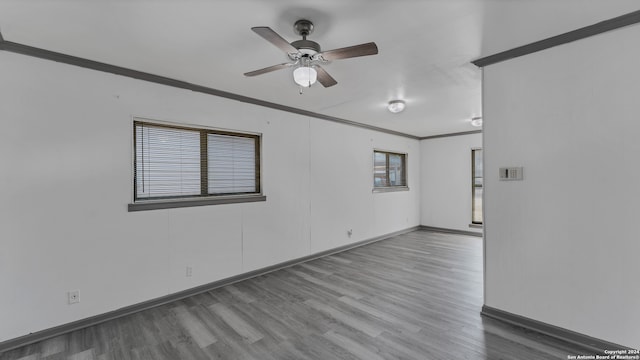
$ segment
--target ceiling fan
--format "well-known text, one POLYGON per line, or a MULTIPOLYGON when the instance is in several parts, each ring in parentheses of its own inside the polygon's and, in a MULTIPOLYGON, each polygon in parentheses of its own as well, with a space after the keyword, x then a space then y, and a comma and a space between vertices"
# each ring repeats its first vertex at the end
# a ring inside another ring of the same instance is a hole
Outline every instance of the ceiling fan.
POLYGON ((378 49, 375 43, 371 42, 353 46, 325 51, 321 51, 319 43, 306 39, 313 32, 314 26, 311 21, 302 19, 297 21, 294 25, 294 31, 303 38, 289 43, 269 27, 252 27, 253 31, 286 53, 291 62, 279 64, 243 74, 249 77, 263 74, 277 70, 294 67, 293 73, 294 81, 302 87, 308 87, 318 81, 325 87, 336 85, 337 81, 327 73, 321 65, 336 60, 378 54, 378 49))

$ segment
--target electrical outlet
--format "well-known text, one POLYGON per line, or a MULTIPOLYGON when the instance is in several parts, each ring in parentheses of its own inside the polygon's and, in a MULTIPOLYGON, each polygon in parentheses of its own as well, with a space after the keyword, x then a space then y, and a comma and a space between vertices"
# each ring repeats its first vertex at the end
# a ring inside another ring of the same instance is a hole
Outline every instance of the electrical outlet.
POLYGON ((79 290, 68 291, 68 304, 72 304, 79 303, 80 301, 80 294, 79 290))
POLYGON ((193 270, 191 266, 187 266, 186 269, 186 277, 192 277, 192 270, 193 270))

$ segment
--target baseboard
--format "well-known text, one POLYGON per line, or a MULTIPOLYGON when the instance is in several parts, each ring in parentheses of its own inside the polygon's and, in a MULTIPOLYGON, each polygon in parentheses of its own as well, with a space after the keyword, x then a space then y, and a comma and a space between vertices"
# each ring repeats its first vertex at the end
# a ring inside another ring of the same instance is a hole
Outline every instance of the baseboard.
POLYGON ((559 327, 508 312, 487 306, 483 305, 481 313, 484 316, 504 322, 529 330, 555 338, 575 345, 584 349, 587 354, 594 355, 604 354, 604 350, 630 350, 631 348, 602 340, 559 327))
POLYGON ((462 230, 434 227, 422 225, 421 224, 420 229, 423 230, 451 234, 465 235, 469 236, 482 237, 484 233, 480 232, 468 231, 462 230))
POLYGON ((189 297, 241 281, 245 280, 316 259, 342 252, 420 229, 420 225, 402 230, 320 252, 272 265, 199 286, 153 299, 116 310, 36 332, 16 338, 0 342, 0 354, 4 352, 71 332, 108 321, 189 297))

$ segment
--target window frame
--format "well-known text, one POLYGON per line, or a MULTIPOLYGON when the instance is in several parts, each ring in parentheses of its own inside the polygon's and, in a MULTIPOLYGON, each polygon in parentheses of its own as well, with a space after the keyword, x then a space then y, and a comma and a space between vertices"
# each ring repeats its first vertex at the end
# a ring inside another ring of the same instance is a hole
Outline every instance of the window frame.
POLYGON ((372 156, 373 184, 373 188, 372 192, 376 193, 381 192, 409 191, 408 176, 408 153, 378 149, 374 148, 372 156), (386 160, 386 167, 385 172, 387 179, 387 183, 389 183, 389 155, 398 155, 402 157, 402 175, 404 180, 404 184, 400 185, 376 186, 375 182, 376 174, 375 161, 376 153, 381 153, 385 154, 386 160))
POLYGON ((128 206, 128 211, 135 211, 163 209, 237 203, 267 201, 262 191, 262 134, 201 126, 184 124, 179 124, 156 120, 134 117, 132 124, 133 133, 132 173, 133 190, 132 195, 132 201, 128 206), (137 128, 140 124, 169 129, 199 132, 200 138, 200 164, 201 168, 200 183, 200 195, 183 195, 149 198, 137 198, 137 128), (256 192, 208 194, 208 134, 250 138, 255 140, 255 172, 256 192))
MULTIPOLYGON (((480 209, 482 219, 479 222, 474 220, 474 214, 476 206, 475 201, 475 197, 476 188, 478 187, 482 188, 483 194, 484 196, 484 180, 482 172, 479 177, 475 172, 475 151, 483 151, 483 148, 479 147, 471 149, 471 227, 482 227, 484 219, 484 210, 482 206, 480 209), (478 177, 483 180, 481 186, 476 186, 476 181, 475 181, 478 177)), ((484 152, 480 155, 483 156, 484 152)), ((483 168, 484 171, 484 165, 483 168)))

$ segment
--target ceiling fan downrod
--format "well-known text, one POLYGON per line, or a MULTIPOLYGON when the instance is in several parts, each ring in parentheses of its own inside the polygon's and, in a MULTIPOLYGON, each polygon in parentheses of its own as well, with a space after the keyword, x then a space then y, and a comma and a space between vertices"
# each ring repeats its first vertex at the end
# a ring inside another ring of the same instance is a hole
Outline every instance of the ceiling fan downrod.
POLYGON ((307 36, 312 35, 314 28, 313 22, 303 19, 297 21, 294 25, 294 30, 298 35, 302 36, 302 40, 298 40, 291 43, 292 46, 299 50, 302 54, 310 56, 320 53, 321 49, 319 44, 315 41, 307 40, 307 36))

